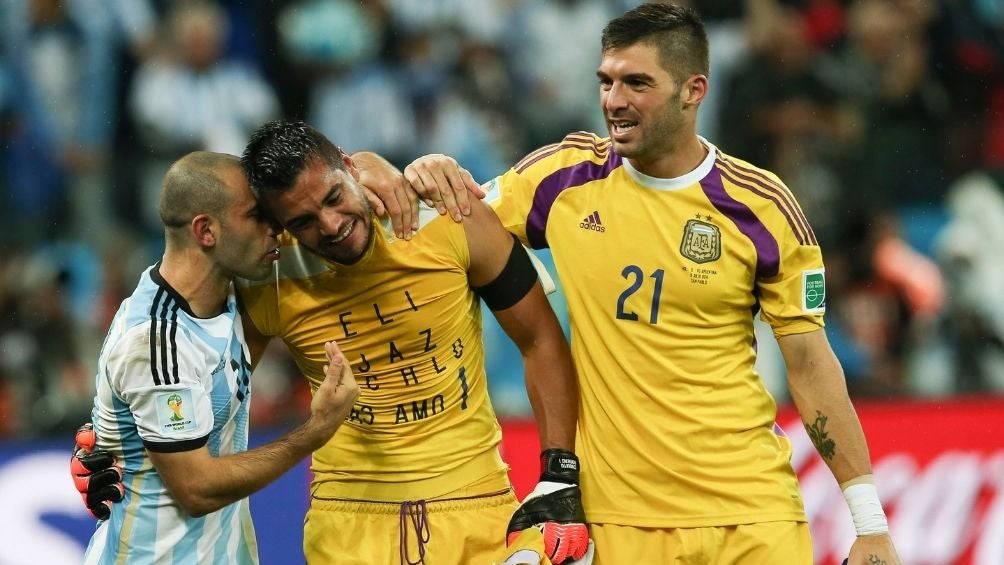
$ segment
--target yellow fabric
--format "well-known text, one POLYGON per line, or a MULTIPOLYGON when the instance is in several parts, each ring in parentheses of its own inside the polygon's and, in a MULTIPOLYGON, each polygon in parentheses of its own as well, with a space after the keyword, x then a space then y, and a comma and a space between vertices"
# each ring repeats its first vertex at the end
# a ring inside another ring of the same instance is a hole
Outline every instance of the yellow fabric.
POLYGON ((593 565, 655 564, 700 565, 812 565, 813 561, 810 534, 807 523, 782 521, 740 525, 736 526, 676 529, 642 528, 609 524, 595 524, 590 526, 590 535, 597 549, 593 565))
POLYGON ((528 528, 520 533, 516 540, 491 561, 491 565, 552 565, 546 554, 542 532, 536 528, 528 528))
POLYGON ((362 391, 351 415, 328 444, 314 453, 312 492, 323 487, 327 495, 370 500, 395 501, 434 498, 506 466, 497 455, 501 432, 487 394, 479 301, 467 282, 468 250, 463 225, 438 216, 425 223, 411 241, 398 240, 376 225, 372 245, 358 263, 347 267, 324 261, 301 248, 290 236, 283 236, 277 279, 260 283, 242 283, 239 293, 248 317, 262 334, 280 336, 313 388, 323 376, 324 341, 335 339, 351 364, 362 391))
MULTIPOLYGON (((304 550, 307 562, 316 565, 396 565, 419 562, 419 553, 416 525, 422 526, 421 511, 412 504, 402 524, 400 503, 372 502, 345 500, 322 500, 314 498, 307 513, 304 528, 304 550), (406 532, 407 560, 401 561, 402 526, 406 532)), ((455 565, 488 564, 504 548, 507 524, 518 504, 503 470, 433 500, 426 501, 424 521, 428 541, 423 544, 425 565, 455 565)))
POLYGON ((550 247, 569 310, 572 349, 580 381, 581 406, 576 449, 582 464, 582 491, 588 521, 648 527, 694 527, 778 520, 805 521, 795 474, 790 466, 791 444, 775 425, 776 405, 753 368, 755 357, 753 317, 758 305, 778 336, 821 329, 823 305, 803 301, 805 276, 822 270, 821 252, 793 197, 774 176, 709 148, 709 158, 690 176, 670 183, 636 174, 610 149, 609 140, 579 132, 528 157, 488 184, 489 200, 505 226, 533 248, 550 247))

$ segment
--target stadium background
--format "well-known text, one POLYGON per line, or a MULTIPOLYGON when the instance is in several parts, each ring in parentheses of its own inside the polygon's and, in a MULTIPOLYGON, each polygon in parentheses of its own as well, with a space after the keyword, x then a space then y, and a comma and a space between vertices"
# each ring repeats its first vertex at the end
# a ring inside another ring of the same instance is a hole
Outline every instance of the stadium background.
MULTIPOLYGON (((77 563, 91 526, 65 473, 72 430, 88 417, 97 351, 113 310, 163 248, 153 201, 165 166, 186 151, 202 149, 239 153, 249 132, 266 119, 303 118, 349 150, 375 150, 402 167, 423 152, 452 154, 482 182, 525 153, 575 130, 603 131, 594 72, 599 57, 598 38, 604 21, 639 2, 610 0, 4 0, 0 5, 0 216, 0 449, 0 564, 77 563)), ((863 420, 904 563, 1004 565, 1004 181, 1004 4, 997 0, 708 0, 691 2, 704 14, 712 42, 712 90, 701 111, 698 130, 723 150, 778 172, 798 197, 823 246, 829 285, 827 328, 863 420)), ((783 368, 768 332, 759 332, 759 370, 783 409, 779 421, 793 436, 820 564, 835 560, 851 535, 847 511, 787 404, 783 368)), ((505 453, 521 493, 532 480, 535 448, 518 356, 495 325, 486 330, 492 396, 506 430, 505 453)), ((303 465, 252 499, 264 563, 288 562, 298 556, 307 472, 303 465)), ((306 388, 280 348, 271 350, 255 376, 254 440, 265 441, 304 416, 306 388)), ((565 320, 560 290, 551 300, 565 320)))

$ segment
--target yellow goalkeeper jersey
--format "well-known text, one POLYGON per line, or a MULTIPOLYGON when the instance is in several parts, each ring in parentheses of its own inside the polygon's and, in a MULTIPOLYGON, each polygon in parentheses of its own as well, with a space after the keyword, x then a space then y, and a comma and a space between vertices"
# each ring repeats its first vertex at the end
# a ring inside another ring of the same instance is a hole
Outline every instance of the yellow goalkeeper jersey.
POLYGON ((775 175, 726 155, 702 139, 710 153, 693 172, 675 179, 657 179, 639 173, 612 151, 608 139, 579 132, 531 154, 488 184, 489 199, 505 226, 533 248, 550 247, 569 310, 572 350, 580 379, 581 407, 576 450, 581 459, 584 503, 588 521, 647 527, 697 527, 779 520, 806 520, 795 476, 790 464, 790 443, 775 423, 776 405, 753 368, 756 353, 752 318, 759 311, 778 336, 811 331, 822 327, 825 297, 822 257, 814 235, 793 196, 775 175))
POLYGON ((482 325, 479 301, 468 282, 469 251, 463 225, 424 209, 421 228, 411 241, 398 240, 375 222, 371 246, 357 264, 346 266, 326 261, 299 246, 287 233, 283 235, 277 278, 266 282, 244 282, 238 292, 248 317, 262 334, 281 337, 314 390, 323 376, 325 341, 335 339, 351 364, 361 392, 350 416, 328 444, 314 453, 312 492, 324 497, 395 501, 431 498, 456 489, 490 473, 505 469, 497 450, 502 435, 488 397, 481 337, 482 325))

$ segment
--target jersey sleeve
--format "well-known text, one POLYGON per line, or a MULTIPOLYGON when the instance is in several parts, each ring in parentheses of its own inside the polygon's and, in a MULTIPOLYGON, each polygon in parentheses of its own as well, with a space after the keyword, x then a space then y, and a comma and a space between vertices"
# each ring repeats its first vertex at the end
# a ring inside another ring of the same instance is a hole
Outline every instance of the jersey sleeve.
POLYGON ((775 231, 779 245, 780 262, 778 272, 774 276, 758 280, 757 287, 760 302, 762 319, 772 327, 775 337, 810 332, 823 327, 826 302, 825 287, 825 271, 820 248, 814 241, 810 241, 804 236, 800 239, 789 222, 779 221, 773 224, 780 227, 775 231))
POLYGON ((487 194, 485 200, 493 209, 507 231, 517 236, 525 247, 529 245, 526 230, 526 224, 533 200, 535 185, 532 180, 518 173, 513 168, 505 173, 488 181, 484 188, 487 194))
POLYGON ((140 437, 148 450, 159 452, 176 452, 193 450, 205 445, 214 424, 213 411, 206 383, 215 367, 205 367, 204 358, 181 331, 176 331, 172 325, 153 332, 147 324, 134 329, 109 356, 107 366, 108 376, 119 397, 128 405, 140 437))

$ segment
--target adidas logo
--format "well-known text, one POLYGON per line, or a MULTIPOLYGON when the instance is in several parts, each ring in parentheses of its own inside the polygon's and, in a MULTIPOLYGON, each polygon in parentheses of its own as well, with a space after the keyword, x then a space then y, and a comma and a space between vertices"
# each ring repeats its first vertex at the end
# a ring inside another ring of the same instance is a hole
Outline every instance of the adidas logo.
POLYGON ((579 225, 580 228, 593 231, 601 232, 605 232, 605 228, 600 219, 598 211, 594 211, 593 213, 583 219, 583 220, 579 225))

